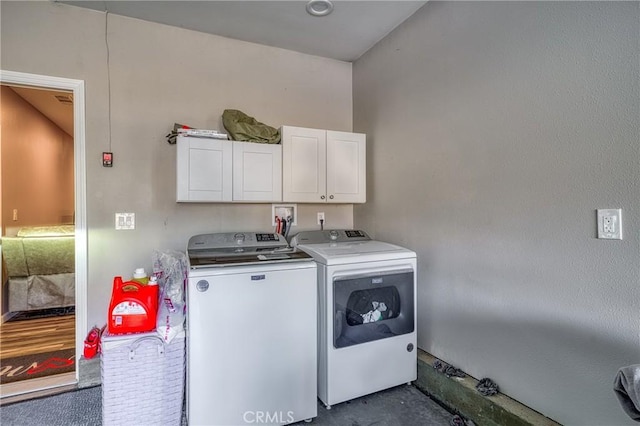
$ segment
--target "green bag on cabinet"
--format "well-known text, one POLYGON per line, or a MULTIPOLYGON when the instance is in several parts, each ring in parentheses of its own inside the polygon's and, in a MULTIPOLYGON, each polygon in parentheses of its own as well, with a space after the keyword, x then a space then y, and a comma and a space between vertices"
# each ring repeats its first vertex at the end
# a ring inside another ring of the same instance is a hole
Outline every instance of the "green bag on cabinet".
POLYGON ((254 118, 249 116, 238 110, 227 109, 222 113, 223 125, 233 140, 273 144, 279 144, 281 139, 279 130, 265 124, 259 122, 254 118))

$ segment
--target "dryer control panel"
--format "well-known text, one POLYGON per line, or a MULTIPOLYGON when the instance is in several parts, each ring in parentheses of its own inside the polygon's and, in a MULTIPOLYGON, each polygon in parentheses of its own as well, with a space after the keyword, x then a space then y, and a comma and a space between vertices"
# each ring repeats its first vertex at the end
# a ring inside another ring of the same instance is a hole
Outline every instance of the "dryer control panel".
POLYGON ((291 246, 296 246, 302 244, 318 244, 334 242, 345 242, 366 241, 370 241, 371 239, 363 230, 320 230, 318 231, 304 231, 297 234, 291 239, 291 246))

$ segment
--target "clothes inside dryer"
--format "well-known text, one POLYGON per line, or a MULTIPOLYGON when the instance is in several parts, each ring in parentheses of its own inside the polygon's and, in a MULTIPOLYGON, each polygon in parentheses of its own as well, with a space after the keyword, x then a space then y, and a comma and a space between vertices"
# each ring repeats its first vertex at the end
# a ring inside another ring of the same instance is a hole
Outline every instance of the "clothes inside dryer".
POLYGON ((361 276, 343 277, 334 279, 334 348, 346 347, 413 332, 414 328, 414 306, 413 293, 414 278, 412 269, 391 273, 361 276))
POLYGON ((348 325, 352 326, 394 318, 398 316, 400 309, 400 297, 398 291, 395 287, 384 287, 377 289, 369 290, 371 289, 358 290, 351 293, 347 302, 346 311, 346 317, 348 325))

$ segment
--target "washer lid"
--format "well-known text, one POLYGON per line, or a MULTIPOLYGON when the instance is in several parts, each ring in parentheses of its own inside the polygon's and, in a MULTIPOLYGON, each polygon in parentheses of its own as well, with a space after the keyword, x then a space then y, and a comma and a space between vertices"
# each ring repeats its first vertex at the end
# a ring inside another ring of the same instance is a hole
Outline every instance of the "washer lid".
POLYGON ((289 262, 303 260, 309 260, 309 255, 300 250, 289 247, 286 240, 282 235, 274 233, 225 233, 203 234, 191 237, 188 244, 187 252, 190 268, 201 268, 244 265, 259 263, 289 262))

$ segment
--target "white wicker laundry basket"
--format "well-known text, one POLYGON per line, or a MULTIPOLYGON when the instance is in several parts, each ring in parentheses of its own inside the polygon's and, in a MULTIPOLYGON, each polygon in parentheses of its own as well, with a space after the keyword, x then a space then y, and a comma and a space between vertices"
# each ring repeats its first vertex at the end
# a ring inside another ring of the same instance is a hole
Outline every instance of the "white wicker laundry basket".
POLYGON ((103 335, 101 344, 102 350, 101 359, 102 403, 103 425, 142 425, 181 425, 184 393, 185 361, 185 337, 183 332, 166 345, 156 333, 140 333, 125 335, 103 335))

